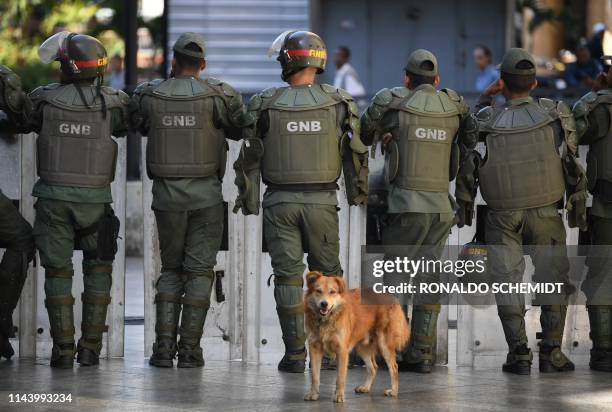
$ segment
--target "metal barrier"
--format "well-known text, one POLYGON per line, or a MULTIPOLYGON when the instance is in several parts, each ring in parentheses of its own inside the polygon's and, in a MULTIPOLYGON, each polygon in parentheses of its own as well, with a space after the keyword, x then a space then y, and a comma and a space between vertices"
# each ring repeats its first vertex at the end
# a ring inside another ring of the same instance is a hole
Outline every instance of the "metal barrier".
MULTIPOLYGON (((117 216, 121 222, 121 229, 118 250, 113 267, 113 281, 111 293, 112 300, 109 306, 107 319, 108 331, 104 338, 102 357, 122 357, 124 353, 125 261, 125 239, 126 159, 126 139, 118 139, 118 157, 115 178, 112 188, 114 202, 113 207, 117 216)), ((18 329, 18 336, 15 341, 19 356, 23 358, 49 358, 52 346, 47 313, 44 304, 44 271, 42 267, 30 267, 14 322, 18 329)), ((0 139, 0 159, 2 167, 0 171, 0 186, 7 197, 19 202, 20 212, 30 223, 34 223, 34 207, 35 199, 31 195, 33 186, 37 179, 36 166, 36 134, 19 135, 13 142, 0 139)), ((82 315, 80 295, 83 289, 82 252, 76 252, 73 257, 74 270, 73 287, 76 339, 80 337, 80 324, 82 315)))

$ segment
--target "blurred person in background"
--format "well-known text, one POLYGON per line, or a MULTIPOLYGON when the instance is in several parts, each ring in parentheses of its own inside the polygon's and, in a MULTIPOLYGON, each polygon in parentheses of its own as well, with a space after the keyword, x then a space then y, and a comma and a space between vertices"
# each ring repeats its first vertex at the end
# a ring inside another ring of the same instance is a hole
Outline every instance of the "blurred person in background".
POLYGON ((334 87, 341 88, 345 90, 356 99, 365 95, 365 88, 359 79, 356 71, 349 63, 351 55, 351 52, 349 48, 344 46, 339 46, 336 50, 334 56, 334 61, 337 69, 334 78, 334 87))
POLYGON ((568 64, 566 67, 564 76, 568 87, 592 87, 594 80, 603 69, 601 63, 592 57, 589 47, 585 44, 580 44, 576 50, 576 62, 568 64))
POLYGON ((592 36, 588 43, 588 48, 590 51, 592 58, 598 60, 603 56, 603 41, 606 30, 606 27, 604 23, 599 22, 592 25, 592 36))
POLYGON ((110 72, 110 86, 115 89, 119 90, 123 90, 125 87, 125 72, 123 68, 123 58, 118 54, 113 56, 110 60, 109 70, 110 72))
POLYGON ((483 92, 488 86, 499 78, 499 72, 493 64, 492 61, 492 55, 491 51, 487 46, 479 45, 474 49, 473 54, 474 61, 478 68, 479 72, 475 83, 475 87, 478 92, 483 92))

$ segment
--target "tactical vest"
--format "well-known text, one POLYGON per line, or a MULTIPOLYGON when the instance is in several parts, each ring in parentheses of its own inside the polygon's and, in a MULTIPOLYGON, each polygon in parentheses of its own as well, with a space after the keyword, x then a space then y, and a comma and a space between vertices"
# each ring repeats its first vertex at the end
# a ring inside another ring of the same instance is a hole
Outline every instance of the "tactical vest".
MULTIPOLYGON (((449 183, 455 176, 456 168, 451 172, 451 154, 453 150, 458 150, 456 143, 456 135, 459 128, 460 120, 457 104, 444 92, 438 92, 432 86, 411 91, 401 88, 405 94, 403 98, 394 98, 388 108, 398 110, 399 120, 399 132, 389 146, 386 156, 385 173, 386 181, 405 189, 433 192, 448 192, 449 183)), ((396 97, 399 91, 395 91, 396 97)))
POLYGON ((223 96, 222 92, 211 86, 206 80, 192 77, 188 78, 172 78, 158 84, 146 92, 150 99, 150 124, 147 148, 147 169, 153 177, 170 178, 208 177, 217 174, 222 179, 226 161, 226 147, 224 131, 215 127, 213 120, 214 106, 214 96, 223 96))
POLYGON ((262 163, 262 179, 268 186, 281 185, 318 185, 322 188, 333 188, 341 173, 340 133, 335 106, 340 102, 331 97, 332 89, 327 85, 327 90, 318 84, 308 87, 285 87, 262 94, 263 99, 262 110, 267 110, 269 117, 269 129, 264 138, 264 155, 262 163))
POLYGON ((479 171, 480 187, 483 198, 492 209, 501 210, 511 210, 526 209, 554 204, 564 196, 565 188, 561 159, 556 147, 554 131, 550 124, 556 120, 540 103, 530 102, 521 105, 503 107, 494 111, 489 120, 481 124, 480 131, 486 133, 487 158, 479 171))
MULTIPOLYGON (((589 184, 589 189, 592 194, 607 202, 612 202, 612 129, 599 127, 598 131, 600 135, 599 138, 590 144, 587 156, 587 180, 589 184)), ((600 104, 604 104, 611 120, 612 118, 612 93, 607 90, 597 92, 597 97, 593 102, 589 104, 591 111, 600 104)))
MULTIPOLYGON (((117 145, 111 137, 112 129, 110 112, 104 117, 101 99, 96 96, 96 86, 80 86, 89 107, 84 104, 74 84, 65 85, 53 84, 40 88, 32 93, 46 103, 43 107, 43 122, 37 142, 37 153, 38 173, 43 182, 51 185, 85 187, 97 188, 106 186, 114 180, 117 152, 117 145)), ((100 90, 104 97, 107 110, 123 106, 127 97, 123 93, 104 87, 100 90), (122 102, 121 94, 124 98, 122 102)))

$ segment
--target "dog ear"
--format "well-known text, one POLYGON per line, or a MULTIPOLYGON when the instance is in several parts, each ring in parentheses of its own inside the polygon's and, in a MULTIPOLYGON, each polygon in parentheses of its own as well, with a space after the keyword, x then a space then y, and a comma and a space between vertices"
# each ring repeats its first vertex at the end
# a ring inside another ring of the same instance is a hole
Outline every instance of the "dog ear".
POLYGON ((346 288, 346 283, 344 279, 342 277, 338 276, 334 276, 334 279, 338 286, 338 293, 342 294, 343 293, 345 292, 346 288))
POLYGON ((323 275, 319 272, 309 272, 306 276, 306 282, 308 287, 310 287, 323 275))

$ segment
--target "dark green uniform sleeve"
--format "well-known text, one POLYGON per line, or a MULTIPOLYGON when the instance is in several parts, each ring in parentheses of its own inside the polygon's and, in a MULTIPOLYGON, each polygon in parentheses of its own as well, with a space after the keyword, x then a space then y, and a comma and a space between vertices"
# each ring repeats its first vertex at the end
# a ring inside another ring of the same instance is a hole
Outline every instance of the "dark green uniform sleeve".
POLYGON ((465 225, 471 226, 474 213, 474 203, 477 191, 477 169, 480 162, 480 155, 476 150, 476 146, 478 142, 478 122, 475 116, 469 112, 469 107, 462 97, 453 91, 444 89, 449 95, 456 103, 460 119, 460 126, 457 137, 458 157, 458 170, 456 180, 455 197, 458 205, 457 216, 457 223, 459 228, 465 225))
POLYGON ((110 109, 111 117, 112 135, 115 137, 126 137, 130 129, 130 113, 132 102, 128 95, 121 91, 119 91, 118 100, 119 105, 110 109))
POLYGON ((149 105, 149 98, 148 93, 153 87, 153 83, 147 82, 141 84, 135 89, 130 102, 128 110, 129 112, 130 129, 140 132, 144 136, 148 136, 150 126, 149 105))
POLYGON ((221 83, 220 87, 223 92, 222 96, 215 97, 214 114, 214 121, 217 126, 225 131, 225 137, 234 140, 240 140, 242 137, 242 130, 248 122, 246 109, 243 103, 241 95, 234 89, 226 83, 221 83))
POLYGON ((342 134, 340 143, 347 198, 349 205, 363 205, 367 204, 368 196, 368 178, 369 172, 368 163, 369 159, 368 154, 368 149, 361 139, 361 129, 358 108, 351 95, 342 89, 338 89, 338 95, 341 101, 346 107, 346 115, 341 121, 341 126, 342 134))
POLYGON ((389 89, 381 89, 374 97, 366 110, 361 117, 360 124, 361 122, 361 141, 368 145, 372 145, 376 140, 376 134, 380 126, 380 123, 388 109, 389 104, 393 101, 393 95, 389 89))
POLYGON ((238 157, 233 166, 236 174, 235 183, 238 189, 238 193, 233 211, 236 214, 240 209, 244 215, 254 214, 258 216, 260 207, 261 161, 264 149, 263 142, 258 135, 257 128, 263 104, 262 96, 258 94, 252 97, 250 101, 246 112, 241 122, 243 129, 243 142, 238 157))
POLYGON ((576 133, 580 145, 589 145, 606 136, 609 130, 612 125, 609 113, 605 106, 601 104, 595 104, 598 96, 595 92, 588 93, 575 103, 572 110, 576 124, 576 133))
POLYGON ((578 161, 578 136, 575 119, 569 106, 565 103, 561 101, 556 104, 556 111, 561 124, 563 145, 561 152, 566 188, 566 208, 568 215, 568 223, 570 227, 578 227, 583 231, 587 231, 587 213, 586 209, 587 191, 587 183, 585 171, 578 161))

